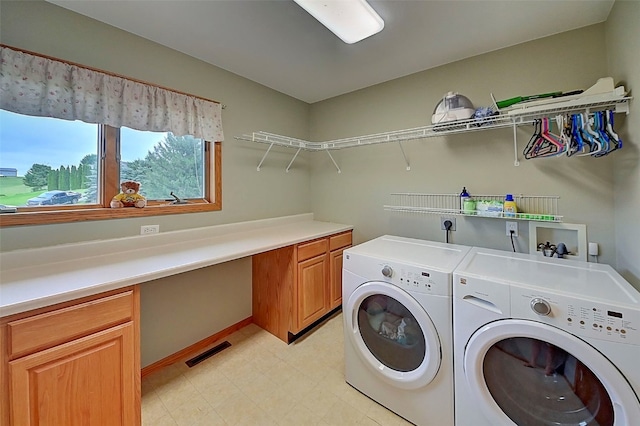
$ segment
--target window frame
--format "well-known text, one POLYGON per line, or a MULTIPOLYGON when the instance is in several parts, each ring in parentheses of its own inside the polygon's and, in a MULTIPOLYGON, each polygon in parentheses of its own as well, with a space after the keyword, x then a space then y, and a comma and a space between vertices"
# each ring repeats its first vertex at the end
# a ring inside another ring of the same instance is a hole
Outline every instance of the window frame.
POLYGON ((98 161, 99 199, 96 204, 84 205, 80 204, 39 207, 18 207, 17 213, 4 213, 0 215, 0 227, 53 224, 75 222, 179 214, 218 211, 222 210, 222 164, 221 157, 222 151, 221 142, 217 141, 213 142, 205 141, 205 182, 209 182, 205 187, 205 194, 203 198, 189 199, 189 204, 171 204, 165 201, 156 201, 148 200, 147 206, 143 208, 110 208, 110 201, 119 191, 119 143, 119 129, 106 125, 98 125, 98 161))

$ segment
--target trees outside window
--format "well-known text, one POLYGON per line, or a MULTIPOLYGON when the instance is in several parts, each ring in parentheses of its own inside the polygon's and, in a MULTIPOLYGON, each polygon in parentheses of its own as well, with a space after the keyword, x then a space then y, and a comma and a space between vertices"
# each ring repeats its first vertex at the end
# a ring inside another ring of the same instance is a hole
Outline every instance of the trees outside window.
MULTIPOLYGON (((30 187, 34 191, 41 190, 49 186, 52 178, 55 178, 56 187, 58 178, 57 172, 54 172, 50 166, 42 164, 33 164, 24 176, 22 180, 25 186, 30 187)), ((51 189, 59 189, 57 188, 48 188, 51 189)))
MULTIPOLYGON (((129 180, 134 180, 142 183, 141 193, 148 199, 156 200, 171 199, 170 193, 174 191, 180 198, 191 199, 204 197, 205 188, 204 151, 205 145, 202 140, 188 136, 175 136, 170 132, 160 138, 148 151, 144 158, 137 158, 132 161, 126 161, 123 154, 120 170, 120 181, 129 180)), ((122 140, 123 150, 125 145, 128 141, 122 140)))

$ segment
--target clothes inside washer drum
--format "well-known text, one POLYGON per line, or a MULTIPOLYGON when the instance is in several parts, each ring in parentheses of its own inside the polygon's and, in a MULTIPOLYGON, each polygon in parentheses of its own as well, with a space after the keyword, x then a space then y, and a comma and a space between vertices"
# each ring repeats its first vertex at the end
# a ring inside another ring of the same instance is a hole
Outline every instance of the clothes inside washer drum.
MULTIPOLYGON (((384 365, 390 368, 398 371, 407 372, 415 370, 423 363, 426 352, 426 343, 422 331, 416 321, 412 320, 411 326, 406 326, 404 343, 399 342, 384 335, 378 330, 373 329, 370 323, 369 315, 364 309, 360 309, 358 313, 358 325, 362 339, 373 356, 384 365)), ((386 323, 380 322, 380 328, 384 324, 386 323)))

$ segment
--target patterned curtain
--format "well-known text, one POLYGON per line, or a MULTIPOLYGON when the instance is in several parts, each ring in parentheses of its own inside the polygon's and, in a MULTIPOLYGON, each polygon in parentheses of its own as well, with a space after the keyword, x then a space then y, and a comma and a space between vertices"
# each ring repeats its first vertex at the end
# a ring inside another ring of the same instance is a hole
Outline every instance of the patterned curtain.
POLYGON ((1 52, 0 75, 0 109, 26 115, 49 117, 95 123, 146 131, 171 132, 177 136, 190 135, 210 141, 222 141, 221 104, 146 84, 15 50, 0 45, 1 52))

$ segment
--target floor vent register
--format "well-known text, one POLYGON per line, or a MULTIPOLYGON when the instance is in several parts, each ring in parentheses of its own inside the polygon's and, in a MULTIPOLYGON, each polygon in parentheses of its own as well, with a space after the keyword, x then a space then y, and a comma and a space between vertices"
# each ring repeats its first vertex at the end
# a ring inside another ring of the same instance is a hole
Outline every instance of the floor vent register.
POLYGON ((214 355, 231 346, 231 345, 227 340, 221 343, 190 359, 186 361, 186 365, 190 368, 207 359, 214 355))

